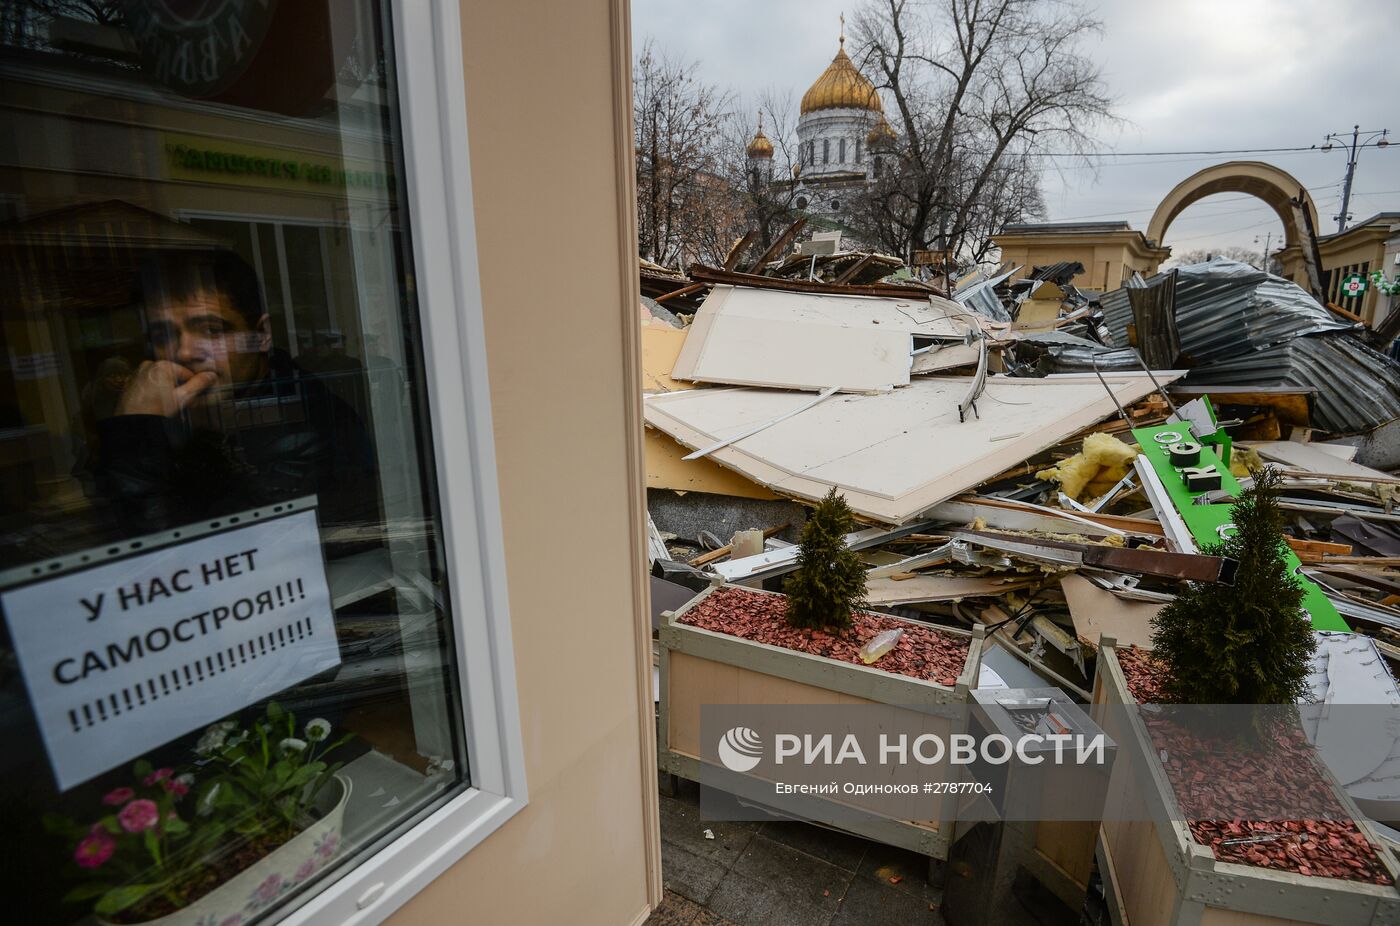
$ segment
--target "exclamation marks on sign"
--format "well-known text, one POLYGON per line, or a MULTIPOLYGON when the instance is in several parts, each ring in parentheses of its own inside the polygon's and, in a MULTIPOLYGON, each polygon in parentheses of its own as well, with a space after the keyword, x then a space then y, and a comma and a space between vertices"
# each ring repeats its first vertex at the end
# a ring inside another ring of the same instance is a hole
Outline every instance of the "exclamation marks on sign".
POLYGON ((81 728, 78 720, 78 716, 76 710, 69 710, 68 715, 74 732, 80 732, 81 728))
POLYGON ((273 588, 277 598, 278 609, 306 598, 303 582, 300 578, 278 585, 273 588))

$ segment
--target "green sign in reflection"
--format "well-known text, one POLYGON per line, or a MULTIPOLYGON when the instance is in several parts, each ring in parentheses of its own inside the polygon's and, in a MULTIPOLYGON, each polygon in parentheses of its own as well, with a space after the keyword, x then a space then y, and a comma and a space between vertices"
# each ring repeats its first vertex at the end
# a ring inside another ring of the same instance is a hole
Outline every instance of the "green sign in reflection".
MULTIPOLYGON (((1182 422, 1132 430, 1133 435, 1158 476, 1198 546, 1202 547, 1222 540, 1222 533, 1231 523, 1231 504, 1195 504, 1195 499, 1205 493, 1188 488, 1182 468, 1173 465, 1167 447, 1180 441, 1164 439, 1173 434, 1202 446, 1196 468, 1215 467, 1220 476, 1220 488, 1232 496, 1239 496, 1240 486, 1228 469, 1229 439, 1222 433, 1221 451, 1225 459, 1209 444, 1194 436, 1189 423, 1182 422)), ((1305 590, 1304 606, 1315 630, 1350 631, 1349 627, 1319 587, 1300 573, 1301 563, 1291 548, 1286 551, 1286 558, 1295 579, 1305 590)))

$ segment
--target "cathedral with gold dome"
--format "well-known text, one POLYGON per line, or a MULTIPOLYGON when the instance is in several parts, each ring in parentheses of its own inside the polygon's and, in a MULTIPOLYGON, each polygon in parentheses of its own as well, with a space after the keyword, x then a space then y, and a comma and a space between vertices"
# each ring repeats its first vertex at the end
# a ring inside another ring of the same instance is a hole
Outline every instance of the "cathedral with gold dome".
MULTIPOLYGON (((797 127, 797 163, 793 166, 794 205, 799 211, 840 221, 861 189, 883 173, 892 154, 895 132, 886 120, 880 95, 872 82, 862 74, 844 50, 844 27, 834 60, 802 96, 797 127)), ((771 179, 772 143, 762 132, 762 122, 745 150, 752 170, 758 176, 771 179)))

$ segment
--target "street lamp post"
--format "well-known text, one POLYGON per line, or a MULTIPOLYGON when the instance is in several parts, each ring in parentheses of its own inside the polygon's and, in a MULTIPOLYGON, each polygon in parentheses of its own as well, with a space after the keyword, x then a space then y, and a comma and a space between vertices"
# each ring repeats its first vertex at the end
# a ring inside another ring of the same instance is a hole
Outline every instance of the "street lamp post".
MULTIPOLYGON (((1361 132, 1358 125, 1354 125, 1351 140, 1347 170, 1340 213, 1337 217, 1338 223, 1338 233, 1345 231, 1347 220, 1349 216, 1349 203, 1358 153, 1361 148, 1372 146, 1383 148, 1389 146, 1388 129, 1361 132)), ((1345 133, 1332 133, 1325 136, 1325 143, 1321 150, 1328 151, 1332 149, 1334 140, 1345 142, 1345 133)))
MULTIPOLYGON (((1264 238, 1263 261, 1263 265, 1262 269, 1266 272, 1270 272, 1270 266, 1271 264, 1270 255, 1272 235, 1271 229, 1264 238)), ((1257 245, 1260 241, 1260 236, 1256 235, 1253 242, 1257 245)))

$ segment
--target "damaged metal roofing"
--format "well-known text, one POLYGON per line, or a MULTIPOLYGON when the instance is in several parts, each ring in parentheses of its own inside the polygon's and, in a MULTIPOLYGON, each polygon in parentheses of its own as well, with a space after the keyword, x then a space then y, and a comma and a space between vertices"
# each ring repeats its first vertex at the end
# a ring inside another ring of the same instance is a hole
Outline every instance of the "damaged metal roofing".
POLYGON ((1281 385, 1315 388, 1314 426, 1340 435, 1367 431, 1400 416, 1400 368, 1393 360, 1368 347, 1350 334, 1302 337, 1261 350, 1193 368, 1186 382, 1213 385, 1281 385))
MULTIPOLYGON (((1213 261, 1178 267, 1175 312, 1183 352, 1197 365, 1238 356, 1300 336, 1346 330, 1354 326, 1333 314, 1297 284, 1239 262, 1216 257, 1213 261)), ((1134 319, 1126 287, 1100 296, 1100 302, 1115 346, 1128 346, 1127 327, 1134 319)), ((1163 277, 1163 273, 1150 278, 1149 283, 1163 277)))

